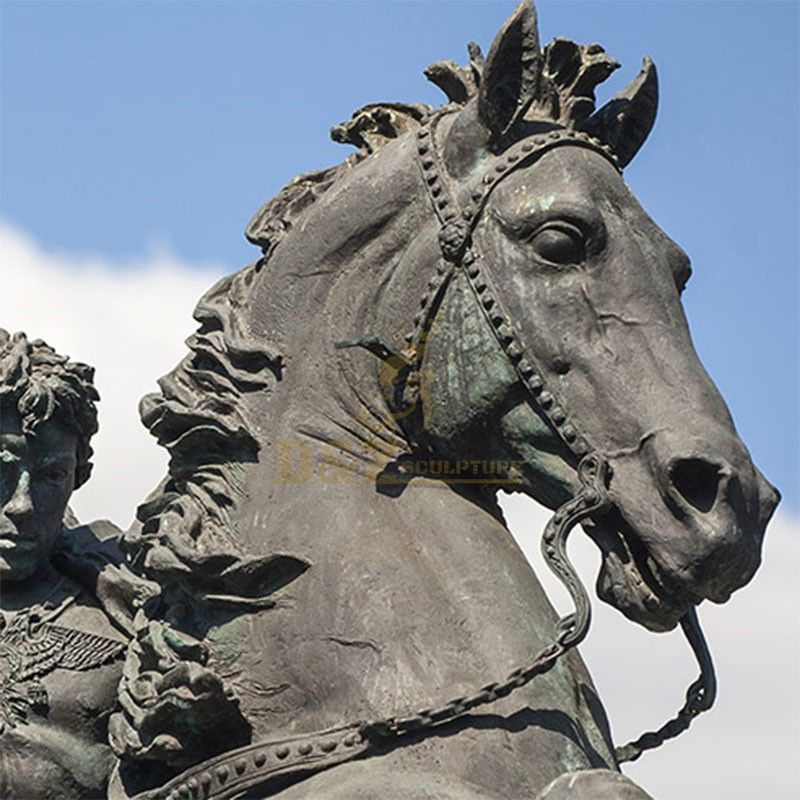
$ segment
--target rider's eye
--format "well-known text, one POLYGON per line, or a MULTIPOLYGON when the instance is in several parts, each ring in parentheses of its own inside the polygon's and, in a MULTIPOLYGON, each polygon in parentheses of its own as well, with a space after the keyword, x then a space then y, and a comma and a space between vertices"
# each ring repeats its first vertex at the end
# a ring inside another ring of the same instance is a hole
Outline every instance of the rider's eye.
POLYGON ((536 230, 531 237, 530 241, 537 256, 547 262, 559 265, 570 265, 579 263, 584 260, 585 252, 584 238, 580 230, 573 226, 563 222, 546 224, 536 230))
POLYGON ((48 482, 59 483, 67 478, 67 470, 59 467, 52 467, 41 471, 39 474, 42 479, 48 482))

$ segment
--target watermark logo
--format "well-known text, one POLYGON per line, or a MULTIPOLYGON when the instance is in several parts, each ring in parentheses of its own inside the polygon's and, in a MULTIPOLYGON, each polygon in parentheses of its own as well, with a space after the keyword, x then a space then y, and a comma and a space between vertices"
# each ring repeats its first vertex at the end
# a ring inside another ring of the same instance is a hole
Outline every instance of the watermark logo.
MULTIPOLYGON (((374 415, 362 404, 355 421, 359 429, 367 434, 358 444, 359 453, 353 452, 352 445, 334 441, 317 444, 304 439, 291 439, 276 442, 277 475, 279 484, 302 484, 315 479, 327 484, 350 484, 365 480, 380 486, 401 486, 418 476, 453 484, 482 484, 519 485, 522 481, 524 461, 504 459, 451 459, 435 456, 425 457, 406 454, 396 458, 386 453, 387 447, 374 415)), ((438 332, 437 324, 433 323, 421 333, 418 343, 400 354, 376 337, 364 337, 357 340, 337 343, 339 349, 358 347, 366 349, 381 360, 378 378, 380 388, 387 401, 389 417, 401 428, 409 424, 411 416, 417 413, 423 420, 430 418, 432 407, 432 388, 435 375, 421 367, 423 355, 432 334, 438 332)))
POLYGON ((461 459, 455 460, 433 457, 418 457, 407 455, 394 460, 384 457, 381 463, 366 463, 335 443, 327 443, 318 447, 298 438, 275 442, 278 484, 304 484, 315 479, 329 485, 351 485, 361 481, 385 485, 403 485, 418 476, 442 481, 449 484, 478 484, 519 485, 524 464, 523 460, 497 459, 461 459))

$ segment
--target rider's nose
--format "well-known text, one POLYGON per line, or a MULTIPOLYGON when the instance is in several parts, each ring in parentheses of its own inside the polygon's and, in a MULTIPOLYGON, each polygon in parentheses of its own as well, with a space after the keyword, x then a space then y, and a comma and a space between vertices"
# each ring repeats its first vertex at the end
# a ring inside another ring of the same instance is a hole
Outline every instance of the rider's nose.
POLYGON ((21 518, 30 514, 33 510, 33 505, 30 488, 30 474, 23 470, 19 475, 16 487, 11 497, 6 504, 3 510, 6 515, 11 518, 21 518))

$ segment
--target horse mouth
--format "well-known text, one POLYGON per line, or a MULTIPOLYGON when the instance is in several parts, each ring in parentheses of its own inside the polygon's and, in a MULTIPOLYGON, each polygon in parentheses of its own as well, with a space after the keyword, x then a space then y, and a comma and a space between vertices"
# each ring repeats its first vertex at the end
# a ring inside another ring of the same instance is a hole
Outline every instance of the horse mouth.
POLYGON ((669 578, 651 555, 641 540, 615 509, 601 518, 584 522, 584 529, 602 551, 602 561, 596 584, 597 595, 604 601, 615 607, 630 619, 653 631, 667 631, 673 629, 692 604, 698 603, 702 598, 693 594, 669 578))

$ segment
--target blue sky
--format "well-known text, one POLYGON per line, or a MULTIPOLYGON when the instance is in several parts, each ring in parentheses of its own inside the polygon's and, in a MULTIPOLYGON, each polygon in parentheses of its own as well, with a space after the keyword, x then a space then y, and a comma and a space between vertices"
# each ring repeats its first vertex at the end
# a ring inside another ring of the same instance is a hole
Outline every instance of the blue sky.
MULTIPOLYGON (((439 93, 420 74, 425 65, 444 57, 464 61, 464 44, 473 37, 486 48, 513 5, 501 2, 17 2, 2 1, 2 115, 1 119, 2 217, 52 251, 102 254, 125 264, 158 245, 193 263, 222 263, 232 269, 255 257, 241 233, 254 210, 295 174, 343 159, 347 150, 329 141, 327 131, 361 105, 380 99, 439 102, 439 93)), ((598 41, 623 64, 604 91, 614 91, 635 74, 645 51, 658 63, 662 87, 659 120, 648 144, 627 172, 627 179, 649 212, 689 253, 696 268, 685 301, 699 353, 731 406, 738 428, 767 476, 783 490, 789 508, 800 511, 798 447, 798 4, 793 2, 542 2, 538 6, 543 41, 560 34, 583 42, 598 41)))

